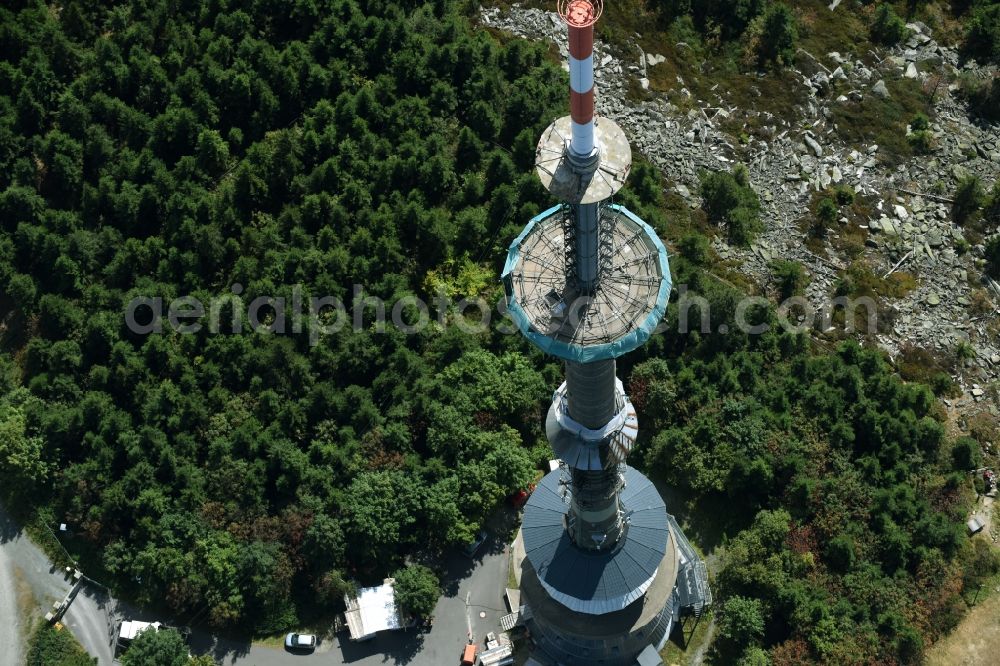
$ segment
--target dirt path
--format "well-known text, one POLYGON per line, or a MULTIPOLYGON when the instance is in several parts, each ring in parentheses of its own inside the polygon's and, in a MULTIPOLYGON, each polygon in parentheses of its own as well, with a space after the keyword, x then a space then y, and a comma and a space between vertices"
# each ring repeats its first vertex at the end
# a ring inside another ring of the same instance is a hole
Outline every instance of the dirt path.
POLYGON ((691 655, 689 663, 692 666, 700 666, 704 663, 707 652, 711 646, 713 641, 716 628, 715 620, 713 616, 705 635, 700 645, 695 652, 691 655))

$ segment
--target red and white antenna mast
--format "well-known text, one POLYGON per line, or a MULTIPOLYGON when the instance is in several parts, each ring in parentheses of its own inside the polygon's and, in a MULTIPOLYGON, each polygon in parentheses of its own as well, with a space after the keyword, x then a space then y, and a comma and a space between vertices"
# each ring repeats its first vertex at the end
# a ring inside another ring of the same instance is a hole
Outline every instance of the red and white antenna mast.
POLYGON ((560 15, 568 27, 569 43, 570 102, 572 125, 571 151, 576 157, 586 158, 591 156, 595 150, 594 115, 594 64, 593 60, 594 38, 594 26, 603 11, 603 0, 559 0, 557 7, 560 15))

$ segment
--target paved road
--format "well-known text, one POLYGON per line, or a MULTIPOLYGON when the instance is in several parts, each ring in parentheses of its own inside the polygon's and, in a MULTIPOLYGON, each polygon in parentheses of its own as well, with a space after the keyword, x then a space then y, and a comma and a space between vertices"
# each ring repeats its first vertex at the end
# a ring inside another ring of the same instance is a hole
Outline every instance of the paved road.
POLYGON ((158 618, 145 616, 141 613, 132 612, 106 594, 103 590, 92 585, 86 585, 76 595, 62 619, 62 623, 69 628, 87 652, 98 659, 98 663, 102 666, 113 663, 115 636, 119 620, 123 617, 153 621, 158 618))
POLYGON ((61 570, 55 568, 44 553, 32 543, 6 512, 0 506, 0 666, 19 666, 23 661, 25 640, 33 619, 48 611, 54 602, 59 601, 73 588, 61 570), (24 617, 26 611, 33 612, 32 616, 24 617))
MULTIPOLYGON (((192 652, 209 653, 225 666, 292 666, 296 664, 322 663, 337 666, 445 666, 457 664, 471 624, 474 637, 480 644, 487 631, 499 631, 499 620, 506 612, 503 595, 507 579, 507 557, 505 544, 491 538, 473 561, 456 553, 445 563, 444 594, 435 611, 433 627, 428 631, 410 631, 385 634, 365 643, 352 643, 344 633, 322 641, 313 655, 299 655, 238 640, 220 639, 196 631, 192 638, 192 652)), ((0 666, 20 666, 23 662, 23 646, 26 632, 18 606, 18 590, 30 590, 39 616, 73 588, 61 571, 54 568, 44 553, 33 544, 0 507, 0 666)), ((62 621, 101 666, 112 665, 115 626, 122 617, 149 620, 158 619, 109 597, 95 586, 86 585, 78 592, 62 621)))

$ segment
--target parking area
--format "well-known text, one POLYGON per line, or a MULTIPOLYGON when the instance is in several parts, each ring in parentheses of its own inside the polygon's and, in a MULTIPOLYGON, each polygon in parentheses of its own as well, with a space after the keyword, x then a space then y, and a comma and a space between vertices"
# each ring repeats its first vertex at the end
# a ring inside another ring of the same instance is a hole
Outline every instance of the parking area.
POLYGON ((488 632, 499 632, 500 618, 507 613, 503 597, 507 580, 508 564, 508 546, 492 534, 472 560, 459 553, 452 554, 445 564, 444 593, 435 610, 433 623, 429 629, 385 633, 368 642, 352 643, 345 632, 336 635, 333 640, 323 640, 312 654, 293 654, 282 649, 223 639, 218 639, 196 632, 192 640, 192 651, 199 654, 208 653, 225 665, 281 666, 322 662, 326 664, 360 666, 446 666, 458 664, 471 626, 474 639, 481 644, 488 632))
MULTIPOLYGON (((430 628, 381 634, 371 641, 354 644, 344 632, 321 642, 311 654, 294 654, 279 648, 254 644, 247 640, 220 638, 197 629, 191 636, 192 653, 211 655, 224 665, 279 666, 314 663, 360 666, 446 666, 458 663, 470 632, 481 647, 488 632, 499 632, 500 618, 506 614, 504 595, 507 580, 509 548, 506 539, 507 530, 493 529, 473 559, 454 551, 443 564, 443 595, 434 611, 434 620, 430 628)), ((13 656, 16 664, 20 661, 21 629, 13 593, 15 572, 30 588, 41 613, 71 588, 70 582, 0 509, 0 604, 8 607, 0 610, 0 627, 12 634, 4 644, 12 647, 0 660, 13 656)), ((114 662, 114 646, 118 624, 124 619, 151 621, 162 619, 118 601, 96 586, 84 584, 61 620, 89 653, 97 658, 99 666, 111 666, 114 662)))

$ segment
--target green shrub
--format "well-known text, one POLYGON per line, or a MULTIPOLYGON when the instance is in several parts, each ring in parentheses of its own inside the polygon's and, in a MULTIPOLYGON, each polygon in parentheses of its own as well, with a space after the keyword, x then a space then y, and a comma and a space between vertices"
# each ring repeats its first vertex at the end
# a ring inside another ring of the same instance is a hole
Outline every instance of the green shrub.
POLYGON ((679 242, 680 253, 683 257, 694 264, 699 265, 704 265, 708 263, 710 248, 709 241, 704 235, 697 233, 690 233, 683 236, 679 242))
POLYGON ((672 0, 647 0, 647 5, 656 12, 663 24, 671 24, 678 20, 689 22, 703 32, 716 31, 723 39, 733 39, 739 37, 751 22, 763 12, 767 0, 727 0, 723 2, 716 1, 672 0))
POLYGON ((787 65, 793 61, 798 37, 798 31, 795 17, 789 7, 781 3, 769 5, 760 19, 761 24, 758 48, 758 56, 759 64, 764 65, 770 64, 787 65))
POLYGON ((421 618, 427 618, 431 616, 441 594, 440 581, 436 574, 427 567, 420 565, 412 565, 398 571, 394 574, 395 582, 395 596, 401 606, 414 615, 421 618))
POLYGON ((985 201, 985 197, 980 180, 974 175, 962 177, 957 187, 953 199, 952 213, 955 222, 962 225, 981 209, 985 201))
POLYGON ((722 608, 719 624, 721 637, 738 645, 743 645, 756 643, 763 637, 765 628, 764 608, 760 599, 735 596, 726 600, 722 608))
POLYGON ((856 550, 854 542, 850 536, 842 534, 836 537, 830 541, 826 548, 825 555, 827 560, 831 567, 840 572, 847 572, 854 566, 856 559, 856 550))
POLYGON ((996 279, 1000 279, 1000 236, 995 236, 986 242, 985 251, 985 256, 987 263, 987 272, 996 279))
POLYGON ((996 62, 1000 61, 1000 5, 993 3, 977 8, 969 22, 963 47, 965 54, 983 62, 989 61, 996 62))
POLYGON ((747 172, 745 167, 738 165, 732 173, 716 172, 703 174, 700 191, 704 201, 703 207, 710 221, 716 224, 727 226, 729 243, 744 246, 749 245, 762 227, 759 217, 760 205, 759 198, 750 186, 747 172))
POLYGON ((908 141, 911 147, 916 154, 929 154, 933 149, 933 135, 929 130, 930 126, 930 122, 927 116, 923 113, 917 113, 911 121, 909 125, 911 132, 908 136, 908 141))
POLYGON ((817 219, 828 227, 837 221, 838 209, 837 205, 832 198, 825 198, 820 201, 817 210, 817 219))
POLYGON ((960 471, 975 469, 981 464, 981 448, 979 444, 976 440, 969 437, 961 437, 955 443, 951 452, 953 468, 960 471))
POLYGON ((839 206, 849 206, 853 204, 855 199, 855 191, 850 185, 841 185, 836 188, 834 195, 839 206))
POLYGON ((750 245, 762 229, 762 225, 757 210, 745 207, 738 207, 731 212, 728 224, 728 238, 730 243, 740 246, 745 247, 750 245))
POLYGON ((961 79, 960 91, 967 101, 971 110, 986 120, 995 121, 1000 121, 1000 84, 996 84, 996 79, 992 78, 986 81, 977 78, 970 73, 964 73, 961 79))
POLYGON ((751 646, 745 650, 737 662, 737 666, 770 666, 771 662, 768 651, 758 646, 751 646))
POLYGON ((993 185, 984 205, 983 218, 986 223, 988 229, 1000 230, 1000 179, 993 185))
POLYGON ((918 130, 911 133, 907 138, 910 145, 915 154, 924 155, 931 153, 934 147, 933 135, 928 130, 918 130))
POLYGON ((872 40, 887 46, 895 45, 904 39, 908 33, 904 20, 896 14, 891 5, 887 3, 878 5, 870 31, 872 40))
POLYGON ((140 633, 121 657, 121 666, 186 666, 190 660, 187 646, 181 634, 173 630, 163 630, 157 631, 147 630, 140 633))
POLYGON ((778 284, 780 293, 783 298, 788 298, 792 296, 801 294, 809 282, 809 278, 801 264, 795 261, 781 260, 776 260, 771 263, 771 269, 778 284))
POLYGON ((928 381, 931 388, 935 395, 942 396, 951 395, 955 389, 955 383, 951 376, 945 372, 937 372, 929 377, 928 381))

